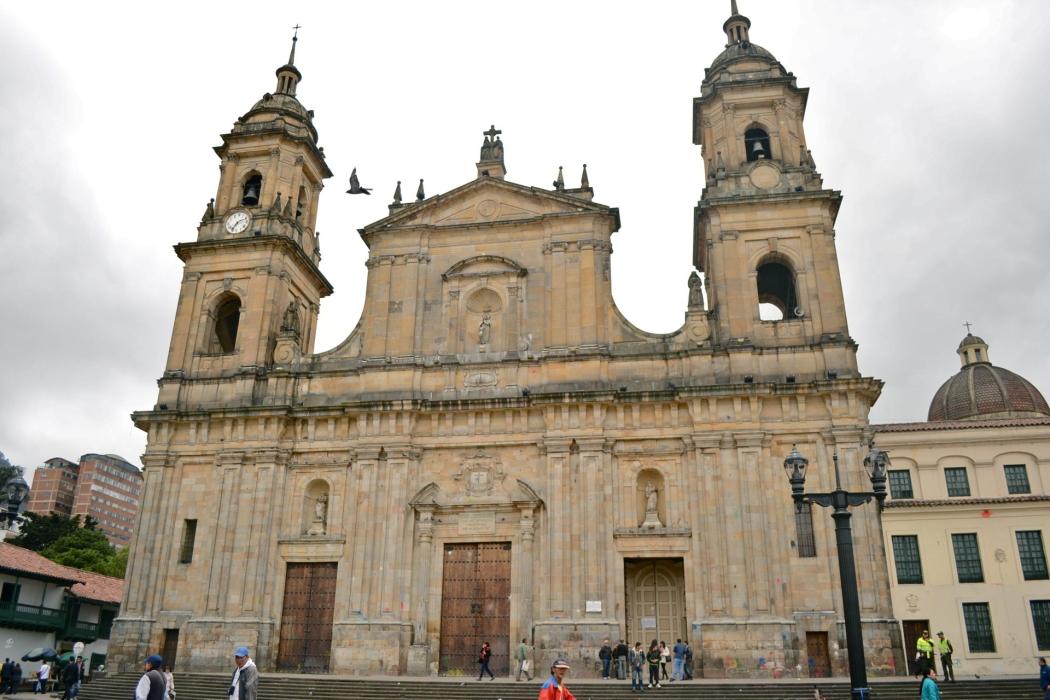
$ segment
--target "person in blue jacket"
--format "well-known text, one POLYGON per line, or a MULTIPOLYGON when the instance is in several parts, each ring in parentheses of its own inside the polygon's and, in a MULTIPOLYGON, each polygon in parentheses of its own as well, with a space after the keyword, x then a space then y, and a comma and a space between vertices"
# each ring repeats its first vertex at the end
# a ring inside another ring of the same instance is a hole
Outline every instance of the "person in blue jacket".
POLYGON ((1039 657, 1038 661, 1040 673, 1040 687, 1044 694, 1044 700, 1050 700, 1050 666, 1048 666, 1045 657, 1039 657))
POLYGON ((921 682, 920 695, 920 700, 941 700, 941 693, 934 678, 935 672, 926 665, 921 671, 922 678, 921 682))

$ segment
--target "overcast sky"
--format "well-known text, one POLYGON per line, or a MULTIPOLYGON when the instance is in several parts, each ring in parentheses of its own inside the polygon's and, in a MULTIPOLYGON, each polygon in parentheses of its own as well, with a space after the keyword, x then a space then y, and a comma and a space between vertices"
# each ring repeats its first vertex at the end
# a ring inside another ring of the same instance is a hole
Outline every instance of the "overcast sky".
MULTIPOLYGON (((503 131, 509 180, 548 188, 560 164, 571 188, 586 161, 597 201, 620 208, 623 227, 614 237, 613 285, 617 303, 632 322, 648 331, 672 331, 683 321, 691 256, 692 212, 704 184, 699 149, 691 144, 691 109, 706 67, 722 49, 729 2, 402 2, 299 5, 291 15, 288 3, 6 3, 0 10, 4 103, 0 116, 0 448, 14 463, 32 467, 51 457, 115 451, 137 464, 145 441, 128 414, 154 405, 171 329, 182 267, 170 246, 190 239, 218 180, 218 136, 275 84, 274 71, 287 57, 291 24, 302 24, 296 62, 304 76, 298 95, 315 118, 334 175, 321 199, 322 269, 337 291, 322 303, 317 351, 333 347, 352 330, 363 306, 366 250, 355 230, 383 216, 398 178, 410 194, 421 176, 431 196, 473 179, 482 131, 494 122, 503 131), (377 195, 368 198, 342 194, 353 166, 377 195)), ((967 320, 991 344, 990 358, 1050 392, 1048 309, 1050 248, 1050 144, 1044 116, 1050 111, 1050 2, 739 0, 754 42, 768 49, 811 90, 806 119, 807 140, 826 185, 844 192, 836 237, 852 337, 860 343, 860 370, 888 383, 871 417, 877 422, 924 420, 932 393, 959 368, 955 351, 967 320)))

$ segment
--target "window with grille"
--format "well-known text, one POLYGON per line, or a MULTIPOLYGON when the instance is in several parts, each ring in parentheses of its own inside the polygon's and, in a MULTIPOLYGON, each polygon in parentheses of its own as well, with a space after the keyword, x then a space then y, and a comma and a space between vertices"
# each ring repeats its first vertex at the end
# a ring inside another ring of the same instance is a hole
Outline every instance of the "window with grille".
POLYGON ((945 475, 948 497, 969 497, 971 494, 966 469, 963 467, 945 468, 945 475))
POLYGON ((197 519, 186 519, 184 522, 184 528, 182 541, 180 551, 179 563, 188 563, 192 562, 197 523, 197 519))
POLYGON ((891 537, 896 572, 899 584, 923 584, 923 579, 917 535, 895 535, 891 537))
POLYGON ((1034 600, 1030 602, 1033 625, 1037 643, 1037 649, 1042 650, 1050 649, 1050 600, 1034 600))
POLYGON ((1031 493, 1030 486, 1025 465, 1005 465, 1004 469, 1007 486, 1009 494, 1027 494, 1031 493))
POLYGON ((996 652, 990 616, 989 605, 985 603, 963 603, 963 613, 970 653, 992 653, 996 652))
POLYGON ((914 496, 910 474, 910 470, 888 470, 888 477, 891 497, 895 499, 912 499, 914 496))
POLYGON ((816 550, 812 514, 812 507, 810 503, 795 503, 795 516, 797 547, 798 557, 816 557, 816 550))
POLYGON ((958 579, 960 583, 978 583, 983 582, 983 573, 976 533, 965 533, 963 534, 952 534, 952 541, 954 550, 958 579))
POLYGON ((1023 575, 1025 580, 1044 580, 1049 578, 1041 531, 1017 531, 1016 536, 1023 575))

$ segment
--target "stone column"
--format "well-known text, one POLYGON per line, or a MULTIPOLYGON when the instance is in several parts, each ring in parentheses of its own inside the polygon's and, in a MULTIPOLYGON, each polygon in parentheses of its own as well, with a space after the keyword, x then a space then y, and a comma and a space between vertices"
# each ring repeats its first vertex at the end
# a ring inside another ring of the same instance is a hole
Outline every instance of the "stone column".
POLYGON ((434 506, 417 506, 415 566, 413 568, 412 597, 415 644, 429 644, 427 625, 430 594, 430 569, 433 556, 434 506))
MULTIPOLYGON (((534 593, 533 582, 535 526, 533 505, 520 507, 520 550, 519 559, 521 592, 519 598, 519 618, 521 627, 520 634, 517 638, 525 637, 531 639, 532 635, 534 600, 534 593)), ((511 643, 511 649, 515 648, 513 637, 511 643)))
POLYGON ((605 471, 602 466, 607 442, 602 438, 592 439, 579 439, 577 443, 580 449, 580 476, 581 498, 577 503, 577 509, 582 517, 579 530, 579 549, 574 563, 582 580, 579 589, 583 599, 572 601, 573 609, 579 608, 582 612, 586 610, 586 601, 603 601, 602 618, 607 616, 612 602, 604 600, 606 568, 605 553, 607 547, 612 546, 608 524, 612 522, 606 508, 610 499, 605 496, 605 471))
POLYGON ((217 454, 217 479, 219 484, 216 525, 211 550, 208 554, 210 565, 206 587, 207 595, 206 614, 222 616, 227 613, 229 590, 228 582, 232 557, 237 535, 236 531, 240 474, 244 454, 240 452, 229 452, 217 454))
POLYGON ((542 612, 548 617, 565 619, 571 615, 570 586, 571 561, 578 553, 570 549, 570 499, 570 490, 564 487, 569 483, 570 469, 570 440, 544 440, 546 450, 548 507, 547 528, 547 570, 550 576, 548 595, 548 609, 542 612))
MULTIPOLYGON (((370 613, 367 603, 370 584, 376 573, 372 556, 372 546, 375 540, 376 520, 371 507, 371 498, 375 491, 380 448, 368 446, 357 449, 355 455, 357 479, 356 486, 352 491, 354 497, 353 506, 354 525, 352 531, 352 538, 348 538, 347 547, 352 557, 352 571, 350 585, 350 616, 367 617, 370 613)), ((368 416, 362 415, 360 421, 366 421, 368 416)))

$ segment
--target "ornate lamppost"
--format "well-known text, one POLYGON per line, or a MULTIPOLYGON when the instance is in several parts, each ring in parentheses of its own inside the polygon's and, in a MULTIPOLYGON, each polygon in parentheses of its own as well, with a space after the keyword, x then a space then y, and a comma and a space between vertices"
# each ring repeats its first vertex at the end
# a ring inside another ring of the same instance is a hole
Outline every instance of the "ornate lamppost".
POLYGON ((887 470, 889 462, 888 453, 878 449, 872 441, 863 463, 872 484, 872 491, 851 493, 842 488, 837 451, 833 456, 835 479, 835 489, 829 493, 805 493, 804 489, 808 460, 794 447, 784 463, 792 491, 792 497, 796 503, 811 503, 833 509, 832 516, 835 522, 836 540, 842 596, 852 700, 867 700, 870 692, 867 681, 856 576, 849 508, 865 504, 875 497, 880 509, 886 497, 887 470))

